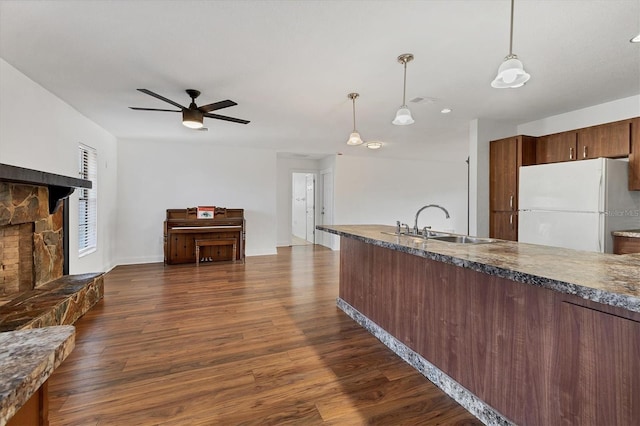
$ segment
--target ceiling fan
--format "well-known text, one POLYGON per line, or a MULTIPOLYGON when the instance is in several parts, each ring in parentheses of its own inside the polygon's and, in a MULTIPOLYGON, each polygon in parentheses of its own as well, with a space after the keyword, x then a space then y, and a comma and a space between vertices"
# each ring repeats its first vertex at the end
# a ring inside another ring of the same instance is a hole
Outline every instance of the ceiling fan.
POLYGON ((203 126, 203 118, 205 117, 228 121, 243 124, 249 123, 251 121, 210 113, 213 111, 237 105, 237 103, 230 100, 221 101, 205 105, 198 107, 194 100, 200 95, 200 91, 192 89, 187 89, 186 92, 192 100, 188 108, 181 105, 176 102, 162 96, 147 89, 136 89, 139 91, 168 103, 180 109, 179 110, 133 107, 129 107, 134 110, 153 111, 178 112, 182 112, 183 120, 182 122, 184 126, 194 129, 198 129, 207 130, 203 126))

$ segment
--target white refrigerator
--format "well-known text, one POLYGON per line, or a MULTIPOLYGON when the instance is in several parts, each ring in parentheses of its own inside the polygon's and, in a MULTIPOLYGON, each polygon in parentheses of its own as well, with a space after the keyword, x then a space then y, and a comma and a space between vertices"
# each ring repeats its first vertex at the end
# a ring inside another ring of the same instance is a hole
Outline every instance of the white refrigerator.
POLYGON ((613 249, 612 231, 619 230, 640 228, 640 193, 628 190, 628 160, 599 158, 590 160, 583 160, 521 167, 519 175, 519 198, 518 241, 522 242, 596 252, 612 253, 613 249))

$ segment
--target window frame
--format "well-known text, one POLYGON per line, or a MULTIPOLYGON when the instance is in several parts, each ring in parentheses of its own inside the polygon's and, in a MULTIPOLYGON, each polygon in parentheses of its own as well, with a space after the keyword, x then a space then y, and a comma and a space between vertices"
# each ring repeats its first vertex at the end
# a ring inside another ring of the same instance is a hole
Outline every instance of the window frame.
POLYGON ((97 149, 81 143, 79 145, 79 174, 81 179, 90 180, 92 183, 92 188, 78 188, 78 255, 80 258, 96 251, 97 247, 98 201, 97 185, 98 183, 97 177, 98 168, 97 149))

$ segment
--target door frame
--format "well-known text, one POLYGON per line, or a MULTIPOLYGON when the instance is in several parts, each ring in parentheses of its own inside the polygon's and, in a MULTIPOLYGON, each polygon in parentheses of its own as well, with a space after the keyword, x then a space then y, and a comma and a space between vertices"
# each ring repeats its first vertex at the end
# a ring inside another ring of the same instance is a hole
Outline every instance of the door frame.
MULTIPOLYGON (((319 218, 318 207, 319 203, 318 188, 318 179, 319 171, 312 169, 290 169, 289 174, 290 175, 289 182, 289 212, 292 212, 293 206, 293 174, 309 174, 313 175, 314 181, 314 210, 313 214, 314 220, 314 225, 320 223, 318 222, 319 218)), ((291 217, 289 221, 289 226, 290 234, 293 235, 293 216, 291 213, 291 217)), ((317 234, 314 228, 313 244, 318 244, 317 234)))

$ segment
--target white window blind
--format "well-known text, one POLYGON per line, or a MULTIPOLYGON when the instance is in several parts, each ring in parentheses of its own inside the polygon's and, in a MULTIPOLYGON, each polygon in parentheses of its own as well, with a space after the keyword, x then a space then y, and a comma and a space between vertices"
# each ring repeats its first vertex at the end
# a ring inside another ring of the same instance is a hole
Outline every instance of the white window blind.
POLYGON ((81 143, 79 146, 79 170, 80 178, 92 181, 92 188, 79 188, 78 214, 78 245, 80 257, 95 251, 97 243, 97 150, 81 143))

